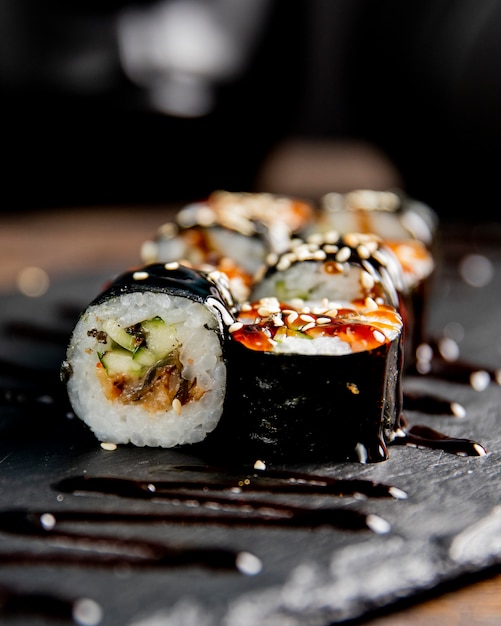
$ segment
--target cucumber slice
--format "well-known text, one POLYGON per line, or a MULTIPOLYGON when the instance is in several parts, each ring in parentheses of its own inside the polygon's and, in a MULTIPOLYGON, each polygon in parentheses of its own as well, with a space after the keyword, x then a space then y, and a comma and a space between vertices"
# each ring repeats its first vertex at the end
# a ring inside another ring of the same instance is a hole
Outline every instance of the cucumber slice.
POLYGON ((122 348, 119 348, 102 353, 98 356, 106 371, 109 375, 124 374, 128 374, 136 376, 140 375, 144 370, 144 366, 140 363, 133 359, 132 353, 128 350, 122 348))
POLYGON ((153 366, 161 360, 158 354, 152 351, 146 347, 139 347, 132 355, 133 360, 138 364, 147 368, 153 366))
POLYGON ((114 319, 107 319, 103 321, 102 330, 116 343, 120 346, 133 353, 143 343, 144 339, 140 334, 129 332, 126 327, 120 326, 114 319))
POLYGON ((147 349, 153 353, 158 357, 164 357, 172 352, 178 345, 178 341, 176 335, 175 324, 166 324, 161 318, 157 317, 143 322, 142 327, 146 341, 147 349))

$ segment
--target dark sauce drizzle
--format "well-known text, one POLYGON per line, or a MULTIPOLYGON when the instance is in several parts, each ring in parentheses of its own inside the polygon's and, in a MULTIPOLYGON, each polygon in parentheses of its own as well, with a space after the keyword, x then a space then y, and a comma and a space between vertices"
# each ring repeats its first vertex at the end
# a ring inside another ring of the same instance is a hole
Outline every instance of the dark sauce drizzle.
MULTIPOLYGON (((80 598, 74 599, 70 599, 47 593, 41 593, 21 592, 11 587, 5 586, 0 586, 0 616, 10 617, 14 618, 43 615, 51 619, 57 620, 72 621, 75 616, 79 611, 78 605, 84 602, 88 602, 88 599, 80 598)), ((83 623, 79 620, 74 623, 83 623)))
POLYGON ((86 534, 58 529, 59 524, 64 522, 129 521, 143 522, 162 521, 147 515, 121 514, 103 514, 88 512, 57 513, 57 518, 52 513, 21 510, 8 510, 0 513, 0 532, 31 538, 44 538, 46 544, 44 552, 16 551, 0 553, 0 564, 59 564, 77 564, 81 566, 101 566, 110 567, 125 566, 143 568, 169 568, 195 565, 212 569, 232 571, 239 571, 238 562, 239 552, 221 548, 189 547, 171 546, 165 543, 146 540, 126 539, 91 533, 86 534), (43 521, 48 518, 52 521, 48 527, 43 521))

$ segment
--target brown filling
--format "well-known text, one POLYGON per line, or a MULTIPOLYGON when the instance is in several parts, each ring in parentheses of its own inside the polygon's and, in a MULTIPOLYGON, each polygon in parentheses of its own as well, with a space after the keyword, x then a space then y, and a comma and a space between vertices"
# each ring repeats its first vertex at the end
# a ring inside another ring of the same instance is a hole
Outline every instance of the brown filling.
POLYGON ((160 363, 150 368, 143 377, 137 377, 122 373, 110 375, 99 361, 96 367, 97 375, 106 398, 111 401, 118 401, 124 404, 140 403, 148 412, 155 413, 169 410, 172 406, 179 413, 182 407, 192 401, 198 401, 206 392, 197 385, 196 378, 189 380, 184 378, 181 374, 181 365, 176 355, 174 362, 171 357, 168 363, 160 363))

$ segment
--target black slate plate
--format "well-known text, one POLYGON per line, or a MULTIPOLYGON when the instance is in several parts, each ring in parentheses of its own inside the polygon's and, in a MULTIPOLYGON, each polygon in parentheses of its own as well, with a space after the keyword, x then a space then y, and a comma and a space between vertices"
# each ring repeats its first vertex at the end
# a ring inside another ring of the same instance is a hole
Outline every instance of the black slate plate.
MULTIPOLYGON (((178 624, 185 626, 325 625, 362 617, 375 609, 390 607, 403 598, 418 598, 422 592, 501 563, 501 388, 493 382, 480 393, 464 383, 407 375, 405 390, 436 395, 461 403, 467 410, 465 418, 406 411, 409 424, 425 424, 453 436, 479 442, 488 450, 487 456, 461 456, 439 449, 391 446, 389 461, 371 466, 350 463, 243 471, 241 475, 223 467, 208 471, 194 450, 165 450, 124 447, 107 452, 67 410, 56 374, 75 315, 96 293, 109 274, 56 281, 44 297, 33 300, 14 293, 2 296, 1 323, 0 493, 0 614, 2 623, 52 624, 56 618, 70 623, 115 625, 178 624), (331 495, 320 485, 318 492, 290 493, 271 482, 270 469, 283 470, 287 476, 300 472, 350 481, 365 481, 395 488, 392 493, 371 491, 367 482, 358 483, 359 494, 331 495), (159 480, 191 480, 204 489, 161 493, 159 480), (90 483, 90 479, 109 477, 129 480, 125 483, 90 483), (264 491, 253 492, 244 482, 259 485, 256 474, 265 481, 264 491), (87 477, 79 486, 61 480, 87 477), (41 328, 30 338, 35 323, 41 328), (237 506, 222 503, 229 497, 237 506), (223 489, 231 481, 234 491, 223 489)), ((472 249, 452 237, 445 240, 443 259, 436 281, 429 324, 430 333, 437 333, 450 321, 463 326, 465 334, 460 344, 464 358, 493 369, 501 362, 501 298, 501 260, 498 240, 471 241, 472 249), (458 275, 458 260, 468 251, 485 254, 494 265, 492 282, 480 289, 467 285, 458 275)))

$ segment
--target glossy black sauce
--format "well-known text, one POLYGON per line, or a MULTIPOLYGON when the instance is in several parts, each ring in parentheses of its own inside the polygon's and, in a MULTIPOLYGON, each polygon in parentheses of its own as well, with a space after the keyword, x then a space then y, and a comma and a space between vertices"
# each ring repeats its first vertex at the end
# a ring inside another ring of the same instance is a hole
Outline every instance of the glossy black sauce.
POLYGON ((222 490, 232 490, 237 489, 243 492, 293 493, 297 494, 314 495, 352 496, 361 495, 366 497, 379 498, 395 497, 394 487, 382 483, 360 479, 342 479, 322 474, 267 468, 263 470, 250 469, 246 471, 241 467, 197 465, 157 466, 151 473, 169 475, 169 480, 154 482, 156 486, 160 485, 172 489, 202 489, 208 486, 222 490), (176 472, 187 473, 191 472, 210 476, 210 484, 206 479, 197 481, 188 479, 180 480, 173 478, 176 472))
MULTIPOLYGON (((341 530, 355 531, 370 530, 371 515, 352 508, 339 507, 321 508, 295 506, 261 502, 241 501, 230 504, 223 498, 216 496, 204 499, 192 495, 178 498, 178 506, 183 502, 189 505, 176 512, 159 511, 137 512, 125 510, 107 512, 95 510, 72 510, 49 513, 58 523, 87 522, 95 524, 120 523, 133 524, 164 524, 236 526, 254 527, 258 526, 288 528, 302 528, 310 530, 324 526, 341 530)), ((54 532, 37 527, 37 519, 48 512, 29 510, 25 511, 7 510, 0 513, 0 531, 27 536, 55 536, 54 532)), ((111 491, 106 479, 95 477, 92 495, 118 495, 132 499, 136 497, 133 489, 124 496, 122 488, 120 494, 111 491), (99 482, 103 487, 103 491, 99 491, 99 482)), ((75 493, 82 495, 82 491, 78 489, 75 493)), ((172 503, 176 504, 176 499, 172 497, 172 503)))
POLYGON ((483 445, 473 440, 468 439, 451 437, 432 428, 421 425, 415 425, 404 429, 402 436, 398 436, 393 440, 391 445, 405 445, 413 447, 437 449, 461 456, 485 456, 487 452, 483 445))
POLYGON ((404 391, 404 406, 407 411, 416 411, 424 414, 438 416, 452 416, 461 417, 458 414, 457 403, 441 396, 436 395, 429 393, 404 391))
POLYGON ((22 617, 44 615, 59 622, 59 620, 72 621, 77 600, 70 600, 54 594, 21 592, 13 588, 5 586, 0 586, 0 616, 16 618, 22 617))

